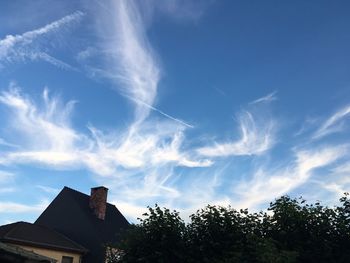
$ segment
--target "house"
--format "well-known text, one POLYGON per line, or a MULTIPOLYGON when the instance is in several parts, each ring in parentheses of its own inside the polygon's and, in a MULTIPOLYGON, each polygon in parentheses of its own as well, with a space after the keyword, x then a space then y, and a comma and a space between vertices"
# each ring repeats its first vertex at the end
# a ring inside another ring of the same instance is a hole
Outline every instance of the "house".
POLYGON ((21 263, 55 263, 58 262, 54 259, 39 255, 33 252, 28 251, 16 246, 11 245, 0 242, 0 262, 3 263, 10 263, 14 262, 21 263))
POLYGON ((107 197, 108 189, 102 186, 91 189, 91 194, 87 195, 65 186, 63 189, 34 223, 35 225, 50 228, 62 234, 88 250, 82 257, 82 263, 103 263, 105 260, 107 245, 118 243, 118 235, 121 231, 129 226, 128 222, 125 218, 115 206, 107 202, 107 197))
POLYGON ((3 258, 0 262, 5 262, 5 258, 9 262, 48 262, 52 263, 55 262, 64 263, 66 262, 79 263, 81 258, 88 251, 85 248, 61 234, 49 228, 25 222, 19 222, 0 226, 0 240, 2 244, 0 253, 3 258), (10 261, 11 258, 14 261, 10 261))

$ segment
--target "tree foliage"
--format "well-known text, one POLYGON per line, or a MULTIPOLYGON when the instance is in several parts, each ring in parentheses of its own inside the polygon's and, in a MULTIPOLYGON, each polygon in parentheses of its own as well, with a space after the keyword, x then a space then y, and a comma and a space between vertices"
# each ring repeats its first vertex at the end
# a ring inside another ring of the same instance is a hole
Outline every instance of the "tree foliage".
POLYGON ((238 211, 230 207, 213 206, 209 205, 190 216, 190 221, 186 225, 180 217, 178 212, 157 206, 150 208, 144 219, 140 219, 140 223, 132 225, 124 234, 118 246, 124 253, 109 262, 145 262, 160 263, 177 262, 192 263, 203 262, 219 263, 248 262, 265 263, 319 262, 350 262, 350 201, 346 193, 340 200, 340 205, 333 208, 323 206, 319 203, 307 204, 305 200, 283 196, 271 202, 267 212, 251 213, 247 209, 238 211))
POLYGON ((124 254, 121 261, 116 262, 147 262, 151 263, 160 262, 185 262, 183 251, 187 250, 183 239, 186 228, 186 225, 180 217, 178 212, 167 209, 162 209, 156 205, 154 209, 149 207, 149 212, 143 215, 147 218, 145 219, 140 219, 140 223, 137 225, 132 225, 126 232, 119 247, 123 250, 124 254))

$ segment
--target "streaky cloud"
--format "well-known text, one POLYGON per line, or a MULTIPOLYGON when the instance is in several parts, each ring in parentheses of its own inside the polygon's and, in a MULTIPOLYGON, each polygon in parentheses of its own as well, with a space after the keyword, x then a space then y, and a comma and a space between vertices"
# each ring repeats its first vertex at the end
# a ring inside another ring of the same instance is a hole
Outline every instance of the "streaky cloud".
POLYGON ((6 171, 0 170, 0 194, 6 194, 14 192, 18 189, 13 185, 14 181, 16 175, 14 173, 6 171))
POLYGON ((45 192, 50 194, 54 194, 57 195, 60 191, 60 189, 55 188, 43 185, 36 185, 37 188, 45 192))
POLYGON ((27 57, 34 61, 37 60, 41 60, 49 63, 61 69, 75 71, 79 71, 78 69, 56 58, 51 56, 48 54, 44 52, 35 52, 33 53, 28 53, 27 57))
POLYGON ((347 154, 349 150, 349 145, 343 145, 341 146, 327 146, 305 150, 297 150, 294 155, 295 159, 288 165, 281 168, 266 170, 262 168, 258 168, 254 174, 251 180, 245 180, 235 186, 235 192, 240 197, 240 201, 236 201, 235 205, 242 208, 248 207, 252 208, 279 196, 283 195, 289 192, 299 186, 306 183, 312 175, 312 172, 316 169, 330 165, 347 154))
MULTIPOLYGON (((64 69, 75 69, 71 66, 49 55, 45 52, 39 51, 34 44, 35 41, 42 36, 52 33, 57 32, 61 28, 68 25, 78 21, 82 18, 84 14, 79 10, 58 20, 48 24, 43 27, 30 31, 28 31, 20 35, 8 35, 3 39, 0 40, 0 63, 10 63, 19 61, 19 62, 27 60, 42 60, 64 69)), ((5 65, 0 64, 1 68, 5 65)))
POLYGON ((345 163, 338 166, 331 170, 335 174, 350 174, 350 163, 349 161, 345 163))
POLYGON ((4 214, 5 213, 9 213, 13 214, 18 213, 39 212, 40 212, 44 211, 49 204, 48 200, 44 200, 40 202, 40 203, 32 205, 25 204, 13 202, 4 202, 0 201, 0 212, 4 214))
MULTIPOLYGON (((148 105, 153 105, 157 92, 158 83, 160 78, 160 68, 157 61, 156 56, 151 47, 146 36, 142 18, 139 12, 138 7, 133 1, 122 1, 111 1, 109 6, 104 8, 103 12, 106 13, 106 8, 113 11, 108 12, 108 16, 101 19, 107 19, 106 24, 109 25, 108 31, 103 34, 111 34, 114 38, 108 38, 103 44, 107 67, 107 72, 112 73, 113 76, 117 76, 118 84, 118 88, 129 98, 133 98, 136 100, 141 101, 148 105)), ((149 114, 150 108, 140 103, 135 103, 135 115, 136 121, 142 122, 149 114)))
POLYGON ((159 12, 165 14, 167 18, 179 23, 188 23, 192 22, 196 23, 202 18, 206 11, 206 10, 215 2, 211 0, 207 1, 185 0, 170 0, 164 1, 151 0, 147 1, 142 1, 138 4, 142 5, 144 13, 146 13, 142 15, 145 16, 147 20, 152 20, 152 17, 155 12, 159 12))
POLYGON ((342 131, 343 130, 343 126, 345 123, 345 118, 349 117, 350 115, 350 105, 347 105, 335 113, 326 120, 316 131, 311 138, 315 139, 319 139, 323 137, 333 133, 342 131))
POLYGON ((15 175, 16 174, 14 174, 10 172, 0 170, 0 184, 6 183, 7 182, 13 179, 15 175))
POLYGON ((277 95, 276 97, 277 91, 272 91, 274 92, 270 93, 267 95, 257 99, 249 103, 250 104, 267 103, 277 100, 277 95))
POLYGON ((84 167, 100 175, 113 175, 120 168, 138 171, 142 169, 159 165, 170 165, 190 167, 209 167, 213 162, 201 158, 197 160, 190 157, 190 153, 182 150, 181 148, 184 137, 183 133, 184 125, 163 121, 158 123, 152 122, 139 123, 132 126, 127 131, 107 134, 91 125, 89 126, 90 134, 84 134, 71 127, 70 118, 75 102, 62 103, 58 98, 49 96, 49 91, 45 89, 42 96, 43 106, 39 107, 28 97, 22 94, 19 88, 12 84, 10 90, 0 93, 0 103, 10 108, 11 115, 9 117, 10 129, 22 139, 18 142, 21 147, 3 152, 0 158, 0 164, 27 163, 44 164, 56 169, 76 169, 80 167, 84 167))
MULTIPOLYGON (((144 19, 140 13, 140 6, 133 1, 123 1, 111 1, 106 4, 97 2, 102 9, 104 16, 100 15, 99 20, 106 20, 104 26, 108 24, 108 29, 99 30, 103 32, 101 37, 103 50, 102 54, 105 58, 105 69, 92 68, 93 74, 98 74, 113 80, 117 89, 127 98, 134 103, 135 123, 140 123, 146 120, 152 110, 172 120, 193 129, 193 126, 160 110, 154 106, 154 102, 157 95, 159 81, 161 76, 161 70, 160 63, 147 38, 144 19), (112 38, 106 38, 105 35, 112 35, 112 38), (117 16, 113 15, 112 10, 119 15, 117 16)), ((78 59, 83 60, 95 52, 91 47, 79 53, 78 59)))
POLYGON ((349 160, 345 160, 345 161, 339 164, 333 168, 330 172, 330 176, 324 179, 325 180, 319 180, 315 182, 318 184, 324 189, 335 194, 337 198, 340 198, 344 193, 349 192, 350 188, 350 177, 348 176, 350 173, 350 165, 349 160))
POLYGON ((194 128, 194 126, 185 122, 184 121, 174 117, 148 104, 137 99, 129 97, 129 98, 137 103, 141 104, 149 108, 154 111, 155 111, 164 116, 181 124, 189 128, 194 128))
MULTIPOLYGON (((100 42, 99 48, 89 47, 79 53, 77 58, 83 65, 91 77, 100 77, 111 80, 115 89, 131 102, 133 106, 134 116, 133 120, 121 135, 129 144, 139 148, 131 139, 149 149, 161 142, 174 139, 176 132, 171 135, 158 132, 156 127, 166 122, 166 126, 172 125, 166 120, 157 120, 151 118, 150 113, 154 112, 172 121, 173 131, 177 130, 179 125, 189 128, 194 128, 192 125, 161 110, 154 106, 158 91, 158 86, 162 71, 161 64, 147 37, 146 30, 146 24, 142 7, 146 7, 142 3, 135 1, 123 1, 118 1, 94 2, 99 12, 95 12, 96 16, 96 26, 100 42), (92 57, 97 57, 103 66, 89 65, 88 61, 92 57), (154 127, 153 130, 147 133, 148 139, 143 134, 142 128, 147 127, 154 127), (147 139, 140 143, 140 137, 147 139), (155 138, 154 134, 164 137, 155 138)), ((119 154, 116 155, 123 165, 127 167, 135 167, 143 165, 143 161, 135 157, 141 155, 138 153, 130 154, 133 151, 127 150, 128 154, 124 157, 119 154)), ((181 163, 192 166, 196 166, 198 162, 193 162, 182 158, 181 163)), ((96 164, 94 155, 90 155, 91 162, 96 164)), ((118 152, 126 147, 120 146, 118 152)), ((209 161, 204 164, 209 166, 209 161)), ((140 153, 143 153, 144 149, 140 153)))
POLYGON ((36 149, 45 149, 49 148, 52 152, 60 152, 70 148, 79 140, 79 136, 69 124, 69 117, 72 111, 75 102, 71 101, 64 105, 61 105, 60 101, 56 98, 50 99, 48 96, 48 91, 44 90, 43 95, 43 99, 45 103, 44 107, 40 108, 28 98, 22 95, 19 88, 12 83, 9 91, 4 91, 0 93, 0 103, 1 103, 9 107, 13 118, 10 118, 11 127, 14 131, 19 133, 23 139, 30 143, 30 148, 33 147, 36 149))
POLYGON ((196 150, 201 156, 215 157, 234 156, 249 155, 259 155, 269 150, 274 144, 274 130, 275 126, 273 120, 264 120, 263 123, 258 123, 255 118, 249 111, 244 111, 239 114, 239 119, 240 139, 236 141, 223 143, 215 143, 214 145, 202 147, 196 150))
POLYGON ((18 148, 19 146, 15 144, 8 142, 2 138, 0 136, 0 145, 13 148, 18 148))

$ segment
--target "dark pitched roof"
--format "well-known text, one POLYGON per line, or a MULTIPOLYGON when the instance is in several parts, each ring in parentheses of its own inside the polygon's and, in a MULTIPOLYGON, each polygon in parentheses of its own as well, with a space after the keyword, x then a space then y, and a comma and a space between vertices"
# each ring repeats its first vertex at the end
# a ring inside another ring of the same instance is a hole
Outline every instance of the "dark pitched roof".
POLYGON ((25 222, 16 222, 8 225, 0 226, 0 240, 6 242, 10 243, 28 245, 65 251, 83 253, 88 251, 83 247, 60 233, 46 227, 25 222))
POLYGON ((14 246, 0 242, 0 262, 23 262, 17 260, 22 259, 28 259, 32 260, 29 262, 48 263, 53 263, 57 262, 57 260, 40 255, 30 251, 28 251, 16 246, 14 246))
POLYGON ((101 220, 97 218, 89 206, 89 195, 84 194, 68 187, 64 187, 64 188, 39 217, 36 221, 35 224, 51 227, 87 248, 90 251, 84 256, 83 263, 96 263, 103 262, 105 255, 105 245, 111 243, 116 243, 118 240, 118 233, 123 229, 128 227, 129 223, 116 207, 114 205, 107 203, 105 220, 101 220))

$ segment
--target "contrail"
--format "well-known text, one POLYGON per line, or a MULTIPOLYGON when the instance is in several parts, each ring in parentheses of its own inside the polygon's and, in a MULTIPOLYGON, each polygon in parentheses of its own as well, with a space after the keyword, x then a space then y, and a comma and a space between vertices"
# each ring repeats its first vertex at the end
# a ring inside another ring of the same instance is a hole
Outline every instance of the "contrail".
POLYGON ((135 102, 143 105, 149 108, 150 109, 155 111, 164 116, 181 124, 185 126, 190 128, 194 128, 194 126, 185 122, 181 120, 171 116, 164 112, 146 103, 140 100, 127 95, 125 95, 126 97, 135 102))
POLYGON ((277 100, 277 96, 276 98, 277 91, 273 91, 273 92, 263 97, 257 99, 249 103, 250 104, 255 104, 263 102, 269 102, 277 100))

